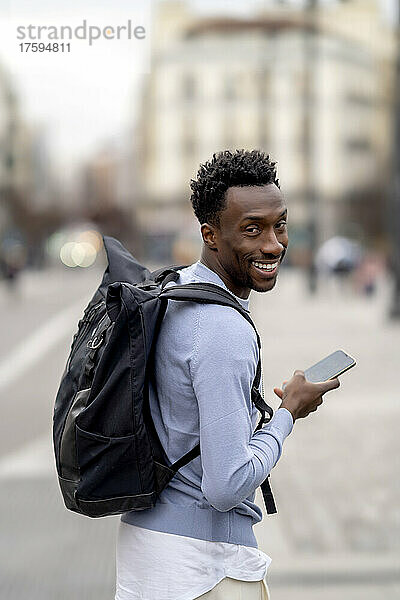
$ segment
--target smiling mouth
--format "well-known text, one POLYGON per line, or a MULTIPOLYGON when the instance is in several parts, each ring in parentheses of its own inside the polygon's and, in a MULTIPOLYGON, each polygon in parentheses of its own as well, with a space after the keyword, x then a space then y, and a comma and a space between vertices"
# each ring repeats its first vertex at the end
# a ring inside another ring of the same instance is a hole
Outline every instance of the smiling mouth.
POLYGON ((273 275, 277 272, 278 266, 279 268, 280 259, 279 259, 274 262, 256 261, 251 261, 252 266, 261 274, 264 276, 269 275, 273 275))

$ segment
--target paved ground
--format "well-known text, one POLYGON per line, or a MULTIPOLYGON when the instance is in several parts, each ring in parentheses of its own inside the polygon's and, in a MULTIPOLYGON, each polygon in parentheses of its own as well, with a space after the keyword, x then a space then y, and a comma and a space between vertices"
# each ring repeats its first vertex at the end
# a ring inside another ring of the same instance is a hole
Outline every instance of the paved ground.
POLYGON ((336 584, 345 598, 390 598, 400 591, 399 567, 400 529, 399 443, 396 423, 400 408, 397 380, 400 357, 400 324, 393 325, 386 316, 390 287, 382 284, 377 299, 355 297, 349 289, 341 289, 327 281, 316 298, 310 299, 302 281, 295 275, 282 278, 275 290, 269 294, 254 296, 253 310, 264 342, 264 384, 268 399, 274 402, 272 388, 291 375, 296 368, 305 368, 336 349, 343 348, 357 359, 357 367, 342 377, 340 390, 328 394, 323 405, 307 419, 298 421, 286 444, 284 455, 276 468, 272 478, 279 505, 279 515, 276 519, 281 535, 268 536, 268 528, 273 528, 274 516, 260 526, 260 539, 263 549, 274 557, 271 567, 271 585, 292 582, 292 591, 276 589, 275 599, 295 598, 294 589, 301 583, 308 588, 306 598, 334 597, 336 584))
MULTIPOLYGON (((278 406, 271 390, 297 368, 304 368, 339 347, 356 356, 359 366, 343 376, 341 389, 328 396, 318 411, 305 420, 299 420, 285 445, 284 454, 271 476, 280 514, 265 519, 256 529, 260 545, 273 559, 270 572, 270 583, 274 600, 306 599, 394 600, 400 593, 400 513, 398 420, 400 409, 397 375, 400 356, 400 325, 386 320, 388 285, 382 285, 376 298, 359 298, 328 283, 314 299, 308 297, 301 279, 296 273, 283 273, 277 289, 266 295, 254 295, 251 306, 263 340, 264 380, 268 402, 278 406)), ((114 547, 118 519, 87 520, 64 510, 55 479, 51 452, 50 431, 52 405, 77 319, 101 275, 90 268, 87 272, 57 271, 26 275, 13 295, 0 283, 1 328, 0 349, 0 399, 3 417, 0 424, 0 597, 9 600, 113 599, 114 547)))

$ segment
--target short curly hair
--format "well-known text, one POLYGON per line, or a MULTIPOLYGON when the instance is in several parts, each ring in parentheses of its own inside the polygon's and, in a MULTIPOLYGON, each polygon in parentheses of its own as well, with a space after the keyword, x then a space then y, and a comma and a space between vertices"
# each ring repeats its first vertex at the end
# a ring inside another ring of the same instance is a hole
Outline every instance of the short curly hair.
POLYGON ((211 160, 200 165, 196 179, 190 181, 190 186, 192 191, 191 200, 194 212, 200 224, 207 223, 219 226, 220 220, 220 214, 226 206, 226 191, 233 186, 262 186, 268 184, 274 184, 279 188, 279 182, 276 171, 276 163, 271 160, 270 156, 259 150, 248 151, 241 149, 233 152, 226 150, 214 154, 211 160))

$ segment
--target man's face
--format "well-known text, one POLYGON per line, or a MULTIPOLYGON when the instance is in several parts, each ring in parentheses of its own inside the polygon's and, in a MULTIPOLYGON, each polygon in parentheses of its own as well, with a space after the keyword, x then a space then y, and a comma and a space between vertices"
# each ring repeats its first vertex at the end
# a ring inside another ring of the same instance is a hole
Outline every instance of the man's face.
POLYGON ((288 245, 287 220, 287 211, 282 194, 274 183, 263 186, 232 187, 227 190, 226 197, 226 207, 220 214, 220 222, 219 227, 214 227, 216 256, 218 271, 229 288, 239 297, 247 298, 251 289, 260 292, 270 291, 275 285, 278 271, 288 245))

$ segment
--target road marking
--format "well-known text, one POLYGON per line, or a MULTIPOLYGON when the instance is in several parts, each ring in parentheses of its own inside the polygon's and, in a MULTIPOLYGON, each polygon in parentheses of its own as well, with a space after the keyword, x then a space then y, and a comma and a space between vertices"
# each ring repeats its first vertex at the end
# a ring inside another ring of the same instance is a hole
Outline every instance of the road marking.
POLYGON ((46 434, 16 450, 6 455, 0 459, 0 480, 19 479, 33 479, 43 476, 56 476, 51 436, 50 434, 46 434))
POLYGON ((25 372, 41 359, 45 353, 55 346, 58 342, 70 332, 72 337, 73 324, 77 322, 79 313, 85 305, 85 300, 81 299, 68 307, 51 318, 17 345, 4 360, 0 361, 0 392, 5 388, 13 383, 25 372))

